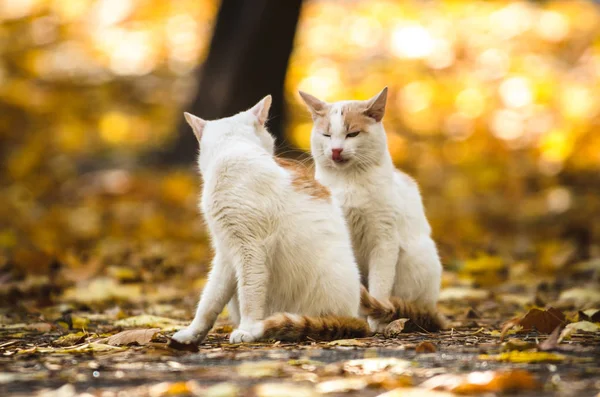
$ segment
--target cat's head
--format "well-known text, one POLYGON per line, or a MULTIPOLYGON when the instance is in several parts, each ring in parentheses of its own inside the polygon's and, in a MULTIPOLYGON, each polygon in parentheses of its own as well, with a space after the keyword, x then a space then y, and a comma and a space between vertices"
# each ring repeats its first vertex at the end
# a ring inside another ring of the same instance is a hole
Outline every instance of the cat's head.
POLYGON ((299 91, 300 95, 311 112, 314 123, 311 136, 311 151, 316 163, 321 166, 329 168, 340 169, 355 167, 364 167, 378 163, 387 150, 387 141, 382 122, 385 110, 387 95, 387 87, 371 99, 362 101, 343 101, 331 103, 324 102, 309 94, 299 91))
POLYGON ((199 160, 201 168, 203 162, 207 161, 210 156, 221 148, 232 144, 238 141, 243 141, 257 144, 271 154, 274 154, 275 143, 275 139, 268 131, 265 126, 272 101, 271 95, 267 95, 255 105, 249 109, 232 116, 216 120, 207 121, 189 113, 185 112, 184 116, 187 122, 191 127, 200 145, 200 155, 199 160))

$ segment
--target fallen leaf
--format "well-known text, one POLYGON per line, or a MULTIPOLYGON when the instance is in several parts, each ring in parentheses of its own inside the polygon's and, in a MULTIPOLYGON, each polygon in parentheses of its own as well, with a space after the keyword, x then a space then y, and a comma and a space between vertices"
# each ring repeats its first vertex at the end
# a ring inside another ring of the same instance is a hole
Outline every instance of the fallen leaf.
POLYGON ((437 351, 436 346, 432 343, 428 341, 423 341, 418 344, 415 349, 416 353, 433 353, 437 351))
POLYGON ((237 368, 237 372, 240 376, 244 377, 253 378, 257 378, 274 377, 280 375, 283 367, 282 363, 275 361, 258 361, 254 362, 244 362, 240 364, 237 368))
POLYGON ((335 340, 328 343, 329 346, 364 346, 365 342, 355 339, 341 339, 339 340, 335 340))
POLYGON ((561 306, 571 306, 577 308, 586 308, 597 307, 600 303, 600 290, 596 287, 590 288, 586 288, 578 287, 563 291, 560 295, 558 301, 561 306))
POLYGON ((48 323, 40 322, 39 323, 35 323, 26 325, 24 327, 25 329, 40 332, 48 332, 52 330, 53 328, 52 324, 48 323))
POLYGON ((70 384, 66 384, 54 390, 41 390, 37 395, 40 397, 73 397, 77 395, 77 393, 74 385, 70 384))
POLYGON ((233 331, 233 327, 230 325, 225 325, 217 327, 216 327, 211 330, 215 333, 222 334, 228 334, 232 332, 233 331))
POLYGON ((76 332, 78 333, 73 333, 66 335, 63 336, 54 341, 53 344, 58 346, 65 347, 76 345, 84 341, 85 338, 87 334, 83 332, 76 332))
POLYGON ((458 395, 456 394, 448 392, 429 390, 418 387, 420 388, 401 388, 395 389, 379 395, 376 397, 453 397, 458 395))
POLYGON ((410 361, 393 358, 368 358, 366 359, 360 359, 347 361, 343 366, 344 372, 354 375, 368 375, 381 372, 383 371, 395 374, 403 374, 411 365, 410 361))
POLYGON ((462 394, 498 393, 513 392, 518 392, 526 390, 536 390, 541 387, 532 374, 527 371, 521 370, 511 370, 507 371, 496 371, 474 372, 465 375, 445 374, 436 376, 422 383, 420 387, 436 390, 442 390, 462 394))
POLYGON ((319 383, 316 386, 316 390, 320 393, 326 394, 331 393, 342 393, 352 391, 357 391, 365 389, 368 385, 368 381, 364 378, 360 378, 356 377, 354 378, 343 378, 330 380, 319 383))
POLYGON ((535 349, 537 345, 535 343, 512 338, 514 339, 510 339, 502 345, 502 351, 523 351, 535 349))
POLYGON ((129 330, 123 331, 108 338, 106 343, 110 345, 116 346, 127 345, 135 343, 139 345, 144 345, 150 342, 155 335, 162 330, 159 328, 153 328, 149 329, 141 329, 129 330))
POLYGON ((65 290, 62 299, 65 301, 79 302, 87 304, 91 304, 97 302, 103 302, 112 300, 127 301, 134 301, 142 296, 142 284, 120 284, 112 278, 103 277, 105 278, 95 278, 88 282, 78 284, 76 287, 65 290))
POLYGON ((85 318, 80 316, 72 315, 71 318, 72 324, 72 328, 75 329, 84 329, 88 328, 90 321, 88 318, 85 318))
POLYGON ((538 344, 537 348, 541 351, 548 351, 557 349, 559 342, 559 335, 561 334, 562 326, 562 325, 556 328, 550 335, 547 339, 538 344))
POLYGON ((134 327, 144 327, 159 328, 164 331, 173 331, 178 330, 185 327, 185 323, 180 321, 164 317, 155 316, 146 314, 130 317, 115 322, 115 326, 127 328, 134 327))
POLYGON ((546 310, 534 308, 529 310, 525 316, 508 321, 503 327, 501 335, 501 340, 503 340, 509 330, 517 325, 521 327, 520 332, 529 332, 535 330, 541 333, 550 334, 557 327, 565 323, 566 319, 564 314, 559 310, 552 307, 546 310))
POLYGON ((384 332, 384 336, 387 338, 394 338, 400 336, 402 332, 404 329, 406 322, 410 320, 407 318, 400 318, 402 319, 398 319, 391 322, 385 327, 384 332))
POLYGON ((472 258, 465 261, 460 272, 461 275, 473 280, 478 284, 485 287, 496 285, 507 278, 508 274, 506 264, 504 259, 498 256, 494 256, 485 254, 481 254, 476 257, 472 258))
POLYGON ((595 333, 600 332, 600 325, 587 321, 579 321, 581 322, 572 323, 567 325, 560 335, 558 339, 559 342, 565 339, 565 338, 569 338, 572 334, 580 332, 591 333, 595 333))
POLYGON ((195 395, 199 387, 194 381, 189 381, 185 382, 164 382, 160 383, 150 386, 148 391, 151 396, 163 397, 172 396, 191 395, 195 395))
POLYGON ((320 394, 309 387, 301 386, 293 383, 266 383, 255 386, 254 392, 257 397, 316 397, 320 394))
POLYGON ((510 351, 512 352, 506 352, 496 355, 481 355, 477 358, 481 360, 489 360, 506 362, 519 363, 550 362, 560 362, 567 358, 563 355, 553 353, 528 351, 529 352, 510 351))
POLYGON ((210 387, 202 391, 202 396, 207 397, 237 397, 240 392, 239 387, 232 383, 222 382, 210 387))
POLYGON ((439 301, 443 302, 454 301, 479 301, 484 300, 490 297, 490 290, 477 289, 465 287, 451 287, 449 288, 445 288, 440 291, 439 301))
POLYGON ((90 343, 85 343, 80 345, 69 347, 56 348, 44 347, 34 347, 30 349, 19 350, 17 354, 49 353, 60 354, 90 353, 88 352, 103 352, 125 350, 125 347, 113 346, 97 342, 92 342, 90 343))

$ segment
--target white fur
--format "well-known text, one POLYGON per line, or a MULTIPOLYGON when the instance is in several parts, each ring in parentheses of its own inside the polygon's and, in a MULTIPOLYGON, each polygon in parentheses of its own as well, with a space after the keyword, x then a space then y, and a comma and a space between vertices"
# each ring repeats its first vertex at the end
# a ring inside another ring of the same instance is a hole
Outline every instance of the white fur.
POLYGON ((200 206, 212 238, 215 254, 208 280, 200 300, 194 320, 187 328, 176 333, 172 338, 183 343, 199 342, 204 338, 227 302, 232 319, 239 327, 229 336, 232 343, 249 342, 260 338, 263 332, 262 320, 275 313, 286 312, 312 316, 329 315, 358 316, 360 275, 353 255, 351 241, 341 209, 334 200, 319 200, 293 189, 289 172, 277 164, 272 155, 274 142, 252 109, 228 118, 191 125, 201 125, 199 136, 200 144, 199 167, 204 180, 200 206))
MULTIPOLYGON (((442 269, 436 246, 431 237, 431 229, 428 223, 417 184, 407 175, 395 169, 387 147, 386 135, 382 123, 372 120, 359 135, 353 138, 346 138, 346 134, 354 131, 345 131, 341 109, 347 102, 340 102, 329 105, 328 112, 320 115, 313 113, 313 117, 329 117, 329 131, 318 131, 316 126, 312 131, 311 142, 312 152, 316 165, 316 178, 331 190, 342 206, 352 237, 355 255, 364 283, 368 285, 369 291, 377 300, 395 296, 414 302, 423 307, 433 309, 438 299, 442 269), (346 163, 336 163, 331 159, 332 147, 342 148, 346 163)), ((377 330, 379 325, 369 320, 372 329, 377 330)))

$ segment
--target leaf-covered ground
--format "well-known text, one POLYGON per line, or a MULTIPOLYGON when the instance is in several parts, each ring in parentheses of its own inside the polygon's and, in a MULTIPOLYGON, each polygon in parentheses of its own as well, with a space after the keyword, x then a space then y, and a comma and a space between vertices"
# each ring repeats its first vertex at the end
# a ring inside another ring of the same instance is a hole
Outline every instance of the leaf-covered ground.
POLYGON ((450 320, 452 328, 437 334, 402 334, 395 338, 376 337, 329 342, 229 344, 226 336, 231 330, 225 312, 198 352, 180 351, 167 347, 168 336, 190 321, 211 255, 201 218, 196 211, 197 178, 192 172, 140 173, 107 171, 87 174, 53 191, 53 180, 37 179, 39 190, 14 185, 0 197, 0 216, 10 222, 0 234, 0 395, 168 396, 173 395, 242 396, 306 396, 319 395, 414 396, 516 392, 520 395, 596 396, 600 391, 600 259, 579 258, 568 244, 547 243, 547 250, 516 260, 493 248, 470 255, 441 245, 445 268, 440 309, 450 320), (535 265, 538 261, 555 265, 555 272, 541 272, 535 265))

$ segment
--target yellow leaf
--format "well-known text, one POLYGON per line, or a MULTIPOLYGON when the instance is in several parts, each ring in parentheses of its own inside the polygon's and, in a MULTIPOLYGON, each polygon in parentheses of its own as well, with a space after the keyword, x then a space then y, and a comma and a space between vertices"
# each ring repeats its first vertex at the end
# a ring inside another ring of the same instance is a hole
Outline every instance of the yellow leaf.
POLYGON ((507 352, 496 355, 481 355, 477 358, 481 360, 489 360, 506 362, 519 363, 550 362, 560 362, 567 358, 563 355, 545 352, 536 352, 532 351, 530 352, 510 351, 512 352, 507 352))
POLYGON ((274 361, 258 361, 256 362, 245 362, 241 364, 237 367, 237 371, 239 375, 243 377, 254 378, 274 377, 280 375, 282 368, 282 363, 274 361))
POLYGON ((168 318, 156 316, 145 314, 137 316, 129 317, 115 322, 116 326, 128 328, 131 327, 146 327, 159 328, 164 331, 169 331, 178 330, 185 327, 185 323, 180 321, 168 318))
POLYGON ((54 341, 53 344, 64 347, 72 346, 80 343, 85 339, 86 335, 86 333, 82 332, 79 332, 70 334, 61 337, 54 341))
POLYGON ((72 315, 71 317, 73 329, 85 329, 89 326, 90 320, 86 318, 78 316, 72 315))

